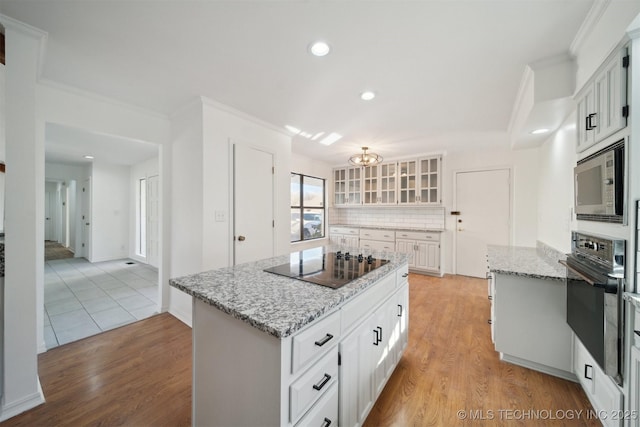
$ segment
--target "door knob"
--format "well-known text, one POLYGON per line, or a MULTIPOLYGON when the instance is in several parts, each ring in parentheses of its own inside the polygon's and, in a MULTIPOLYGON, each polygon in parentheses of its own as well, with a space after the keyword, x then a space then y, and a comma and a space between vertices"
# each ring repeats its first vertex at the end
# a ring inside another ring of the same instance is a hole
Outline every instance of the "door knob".
POLYGON ((244 241, 246 239, 245 236, 240 235, 239 237, 238 235, 238 241, 244 241))

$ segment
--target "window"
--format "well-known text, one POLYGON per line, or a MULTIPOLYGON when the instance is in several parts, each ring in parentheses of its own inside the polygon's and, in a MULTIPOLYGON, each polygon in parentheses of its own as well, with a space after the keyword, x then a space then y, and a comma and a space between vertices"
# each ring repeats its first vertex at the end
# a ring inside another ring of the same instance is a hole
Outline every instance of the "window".
POLYGON ((291 173, 291 242, 321 238, 325 237, 325 210, 324 206, 325 194, 325 180, 320 178, 313 177, 295 173, 291 173))

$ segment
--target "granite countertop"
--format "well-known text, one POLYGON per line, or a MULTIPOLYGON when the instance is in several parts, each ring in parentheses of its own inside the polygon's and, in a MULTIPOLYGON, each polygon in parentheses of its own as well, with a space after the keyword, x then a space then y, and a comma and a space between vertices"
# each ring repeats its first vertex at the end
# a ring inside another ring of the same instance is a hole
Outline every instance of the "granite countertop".
POLYGON ((368 229, 388 230, 397 231, 420 232, 443 232, 446 230, 439 228, 402 228, 381 226, 367 225, 359 225, 337 224, 330 224, 329 227, 343 227, 347 228, 368 229))
MULTIPOLYGON (((401 253, 376 251, 370 252, 362 251, 364 257, 372 253, 375 257, 388 259, 390 262, 351 282, 337 289, 313 284, 263 271, 264 269, 290 262, 290 256, 286 255, 204 272, 197 274, 170 279, 170 285, 247 323, 262 331, 279 338, 286 338, 323 315, 331 311, 369 287, 379 279, 398 268, 408 260, 407 255, 401 253)), ((339 251, 347 252, 350 248, 334 245, 326 245, 324 250, 339 251)))
POLYGON ((566 256, 548 247, 526 247, 508 246, 488 245, 488 258, 489 270, 494 273, 523 276, 528 277, 552 280, 564 280, 566 277, 566 268, 557 261, 567 258, 566 256))

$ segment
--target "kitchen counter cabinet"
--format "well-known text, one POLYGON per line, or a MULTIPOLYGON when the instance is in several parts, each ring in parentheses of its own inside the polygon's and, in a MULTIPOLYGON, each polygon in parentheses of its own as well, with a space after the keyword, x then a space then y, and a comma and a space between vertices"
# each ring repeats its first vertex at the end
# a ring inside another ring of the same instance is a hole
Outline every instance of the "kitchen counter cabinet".
MULTIPOLYGON (((369 392, 370 402, 352 417, 355 426, 362 423, 404 351, 406 340, 398 339, 408 327, 408 310, 407 263, 405 254, 388 253, 390 262, 338 289, 333 289, 265 272, 262 269, 289 262, 288 255, 169 280, 171 285, 193 295, 193 425, 292 426, 328 422, 337 425, 340 416, 351 408, 354 399, 369 392), (351 390, 352 394, 338 393, 343 390, 351 390)), ((328 247, 332 250, 346 249, 342 247, 328 247)))
POLYGON ((495 348, 500 354, 501 360, 570 380, 576 381, 572 364, 572 352, 573 334, 566 321, 566 289, 564 268, 556 261, 564 256, 544 248, 530 248, 489 245, 488 250, 488 260, 490 273, 489 286, 489 298, 491 302, 491 317, 490 321, 495 348))

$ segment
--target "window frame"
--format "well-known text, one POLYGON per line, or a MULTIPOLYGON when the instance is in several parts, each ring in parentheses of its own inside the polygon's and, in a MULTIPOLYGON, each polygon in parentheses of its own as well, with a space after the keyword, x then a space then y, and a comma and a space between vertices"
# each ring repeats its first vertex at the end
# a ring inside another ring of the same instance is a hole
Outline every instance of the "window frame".
POLYGON ((319 177, 295 172, 290 172, 290 183, 293 181, 293 176, 299 176, 299 193, 298 195, 299 205, 291 205, 290 208, 292 213, 296 209, 298 210, 300 221, 299 226, 299 235, 297 240, 290 240, 290 243, 295 243, 308 241, 325 238, 326 236, 326 216, 327 212, 326 207, 326 196, 327 182, 326 178, 319 177), (320 236, 304 238, 304 214, 306 209, 322 210, 322 227, 320 236), (310 178, 322 181, 322 200, 321 205, 305 205, 303 196, 304 192, 305 178, 310 178))

